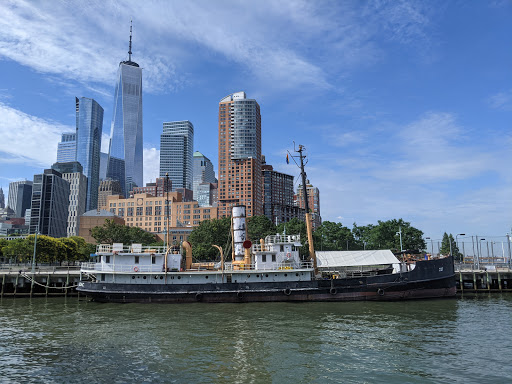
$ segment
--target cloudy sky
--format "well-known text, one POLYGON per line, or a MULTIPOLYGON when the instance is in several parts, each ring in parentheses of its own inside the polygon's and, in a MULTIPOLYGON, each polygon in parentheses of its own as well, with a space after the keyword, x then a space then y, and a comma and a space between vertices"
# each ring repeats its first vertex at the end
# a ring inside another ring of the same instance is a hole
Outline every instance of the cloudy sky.
POLYGON ((401 217, 434 239, 445 233, 501 237, 512 230, 512 75, 512 3, 508 1, 205 1, 41 1, 5 0, 0 3, 0 182, 6 192, 9 181, 32 178, 55 161, 60 133, 74 129, 74 96, 95 98, 105 110, 103 137, 110 135, 114 86, 119 62, 128 58, 129 19, 133 19, 133 59, 143 68, 144 178, 149 182, 158 175, 159 141, 163 121, 191 120, 195 128, 195 147, 217 164, 217 115, 219 99, 233 92, 244 91, 261 105, 263 148, 267 161, 277 170, 298 176, 297 166, 285 163, 286 151, 293 151, 293 143, 305 145, 308 153, 307 175, 311 183, 320 188, 322 218, 352 227, 401 217))

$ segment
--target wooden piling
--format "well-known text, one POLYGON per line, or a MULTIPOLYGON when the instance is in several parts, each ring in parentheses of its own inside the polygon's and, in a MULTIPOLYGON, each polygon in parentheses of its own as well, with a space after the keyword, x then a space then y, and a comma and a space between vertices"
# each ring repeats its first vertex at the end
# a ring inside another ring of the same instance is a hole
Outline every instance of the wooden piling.
POLYGON ((47 279, 45 290, 45 296, 48 297, 48 293, 50 281, 50 275, 48 272, 47 279))
POLYGON ((4 295, 4 289, 6 277, 6 274, 3 274, 2 285, 1 290, 0 297, 3 297, 4 295))

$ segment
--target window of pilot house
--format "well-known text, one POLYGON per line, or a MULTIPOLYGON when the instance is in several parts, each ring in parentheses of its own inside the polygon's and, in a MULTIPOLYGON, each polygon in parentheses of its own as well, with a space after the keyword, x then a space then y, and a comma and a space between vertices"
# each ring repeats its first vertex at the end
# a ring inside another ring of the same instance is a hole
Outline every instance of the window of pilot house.
POLYGON ((156 256, 152 255, 151 260, 152 264, 156 264, 156 256))
POLYGON ((274 253, 272 256, 272 262, 276 262, 276 256, 274 253))
POLYGON ((284 252, 284 246, 282 245, 280 245, 280 252, 284 252))
POLYGON ((262 262, 265 263, 266 261, 266 256, 268 255, 263 254, 262 257, 262 262))
POLYGON ((135 256, 134 259, 135 257, 135 264, 139 264, 139 256, 135 256))
POLYGON ((110 263, 110 255, 106 255, 105 258, 105 263, 110 263))

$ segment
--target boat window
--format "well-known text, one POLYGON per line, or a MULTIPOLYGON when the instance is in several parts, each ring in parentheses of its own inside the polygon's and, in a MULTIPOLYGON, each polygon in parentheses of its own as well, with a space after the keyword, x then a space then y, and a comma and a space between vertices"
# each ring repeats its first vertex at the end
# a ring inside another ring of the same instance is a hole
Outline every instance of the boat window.
POLYGON ((282 244, 280 247, 280 252, 284 252, 284 247, 282 244))
POLYGON ((106 255, 105 258, 105 263, 110 263, 110 255, 106 255))
POLYGON ((139 256, 135 256, 135 264, 139 264, 139 256))
POLYGON ((272 256, 272 262, 276 262, 276 256, 274 253, 272 256))
POLYGON ((153 255, 152 258, 152 264, 156 264, 156 256, 153 255))
POLYGON ((105 281, 105 274, 101 274, 101 281, 105 281))
POLYGON ((264 253, 262 256, 262 262, 265 263, 266 261, 266 256, 264 253))

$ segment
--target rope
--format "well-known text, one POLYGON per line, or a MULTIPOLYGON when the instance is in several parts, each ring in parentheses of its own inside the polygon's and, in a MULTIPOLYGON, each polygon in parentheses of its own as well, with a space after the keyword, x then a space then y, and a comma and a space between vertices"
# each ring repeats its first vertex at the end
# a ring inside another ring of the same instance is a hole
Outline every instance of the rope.
POLYGON ((21 274, 24 278, 38 285, 46 288, 61 289, 65 289, 74 288, 78 286, 79 285, 75 285, 63 287, 53 287, 39 283, 38 282, 27 275, 25 274, 21 274))

